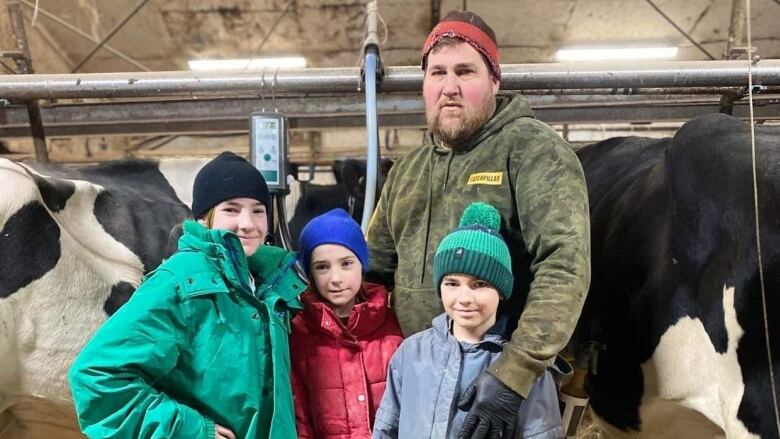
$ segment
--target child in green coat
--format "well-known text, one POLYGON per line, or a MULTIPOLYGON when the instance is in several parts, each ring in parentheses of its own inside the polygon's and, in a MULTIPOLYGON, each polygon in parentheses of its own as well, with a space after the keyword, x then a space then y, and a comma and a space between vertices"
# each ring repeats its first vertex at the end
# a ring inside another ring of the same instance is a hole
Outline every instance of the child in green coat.
POLYGON ((233 153, 223 153, 204 167, 194 179, 192 212, 197 221, 185 221, 178 251, 149 275, 129 300, 95 333, 70 369, 69 378, 80 427, 89 438, 283 439, 296 437, 290 380, 288 335, 291 311, 302 308, 297 296, 305 288, 291 269, 296 257, 282 249, 263 245, 268 229, 269 192, 262 176, 250 163, 233 153))

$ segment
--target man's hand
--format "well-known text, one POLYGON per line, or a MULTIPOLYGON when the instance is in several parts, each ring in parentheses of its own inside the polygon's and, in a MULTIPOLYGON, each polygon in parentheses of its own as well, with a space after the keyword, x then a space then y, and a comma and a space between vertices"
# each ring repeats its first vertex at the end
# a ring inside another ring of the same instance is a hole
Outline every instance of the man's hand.
POLYGON ((492 439, 507 438, 511 439, 514 434, 515 425, 518 411, 524 399, 491 374, 486 371, 481 373, 473 383, 464 392, 458 404, 460 409, 464 410, 469 409, 457 439, 480 438, 487 438, 492 439))
POLYGON ((215 439, 236 439, 236 437, 234 433, 229 429, 218 424, 215 424, 216 429, 215 434, 215 439))

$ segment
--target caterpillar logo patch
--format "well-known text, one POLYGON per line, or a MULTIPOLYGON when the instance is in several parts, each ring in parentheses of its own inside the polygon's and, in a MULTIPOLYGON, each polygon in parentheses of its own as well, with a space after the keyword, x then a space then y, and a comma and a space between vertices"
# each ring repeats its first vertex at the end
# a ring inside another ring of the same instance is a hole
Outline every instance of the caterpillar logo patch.
POLYGON ((470 175, 467 183, 469 185, 481 184, 486 185, 502 185, 503 172, 484 172, 482 173, 476 173, 470 175))

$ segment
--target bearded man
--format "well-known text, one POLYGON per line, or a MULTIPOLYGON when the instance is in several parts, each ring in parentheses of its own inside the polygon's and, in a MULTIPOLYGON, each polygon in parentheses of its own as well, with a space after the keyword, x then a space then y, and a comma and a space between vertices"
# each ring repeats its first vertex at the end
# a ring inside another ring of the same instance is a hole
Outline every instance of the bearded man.
POLYGON ((582 167, 573 151, 549 126, 535 119, 527 101, 521 94, 499 93, 501 74, 495 33, 480 17, 470 11, 452 11, 432 30, 422 50, 423 91, 428 129, 423 145, 399 160, 391 170, 366 234, 371 257, 368 276, 393 288, 393 306, 406 336, 429 327, 433 318, 443 311, 433 285, 432 261, 439 241, 458 225, 458 217, 471 202, 482 201, 495 206, 502 215, 501 233, 510 248, 515 283, 511 300, 503 304, 494 330, 512 334, 500 357, 463 392, 460 409, 469 410, 458 437, 510 437, 519 408, 536 378, 551 366, 558 352, 564 348, 576 325, 590 283, 590 247, 587 193, 582 167))

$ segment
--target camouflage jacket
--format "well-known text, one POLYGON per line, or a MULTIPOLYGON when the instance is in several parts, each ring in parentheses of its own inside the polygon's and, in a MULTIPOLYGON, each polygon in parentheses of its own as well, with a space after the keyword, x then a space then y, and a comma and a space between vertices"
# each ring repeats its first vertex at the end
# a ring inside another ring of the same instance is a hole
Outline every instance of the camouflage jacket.
POLYGON ((400 159, 391 170, 368 229, 367 236, 371 257, 368 278, 393 286, 392 304, 406 336, 424 330, 443 309, 433 287, 432 262, 438 244, 446 234, 457 226, 461 213, 473 201, 492 203, 502 215, 502 232, 512 255, 515 283, 512 298, 502 305, 499 320, 507 323, 507 332, 514 330, 502 356, 488 370, 521 396, 527 396, 534 381, 552 362, 568 341, 576 325, 590 283, 590 243, 587 192, 582 168, 574 152, 549 126, 536 120, 525 98, 518 94, 498 94, 496 113, 472 139, 452 150, 441 147, 434 136, 428 133, 422 146, 400 159))

